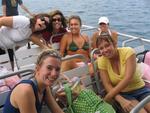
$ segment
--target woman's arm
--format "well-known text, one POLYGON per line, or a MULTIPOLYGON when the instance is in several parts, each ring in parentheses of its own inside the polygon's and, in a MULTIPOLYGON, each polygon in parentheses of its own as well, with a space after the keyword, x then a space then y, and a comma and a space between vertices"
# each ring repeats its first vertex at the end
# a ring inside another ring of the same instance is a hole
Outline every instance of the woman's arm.
MULTIPOLYGON (((110 93, 114 87, 112 85, 108 77, 108 74, 106 70, 100 70, 100 77, 106 90, 108 93, 108 94, 107 93, 104 99, 105 101, 110 102, 111 102, 111 101, 113 97, 112 95, 111 99, 108 95, 110 93)), ((114 98, 121 106, 126 112, 127 110, 128 109, 134 106, 132 102, 131 101, 126 99, 123 97, 122 97, 119 93, 115 95, 114 98)))
POLYGON ((67 39, 68 35, 67 32, 62 38, 60 44, 60 52, 61 56, 64 56, 65 51, 67 48, 67 41, 68 37, 67 39))
POLYGON ((98 32, 96 32, 92 35, 91 40, 91 45, 92 49, 95 49, 96 47, 96 42, 98 34, 98 32))
POLYGON ((0 20, 0 27, 3 26, 12 27, 13 25, 13 17, 12 16, 8 17, 4 16, 5 17, 1 17, 0 20))
POLYGON ((47 87, 46 90, 46 95, 45 100, 49 108, 52 112, 53 113, 64 113, 57 103, 56 102, 53 96, 52 95, 52 94, 49 87, 47 87))
POLYGON ((39 46, 44 49, 49 49, 49 47, 45 44, 44 43, 43 41, 42 43, 42 38, 40 34, 32 34, 30 38, 31 41, 35 44, 39 46))
POLYGON ((101 79, 104 86, 107 92, 109 93, 110 90, 114 88, 113 87, 109 78, 108 73, 106 70, 100 69, 99 72, 100 79, 101 79))
POLYGON ((23 3, 19 6, 23 9, 23 10, 27 12, 31 17, 35 15, 31 13, 23 3))
POLYGON ((112 31, 112 37, 114 41, 116 46, 117 46, 118 38, 118 33, 116 31, 112 31))
POLYGON ((114 97, 118 94, 125 88, 126 88, 131 81, 132 81, 136 68, 136 58, 135 54, 131 55, 127 60, 125 66, 126 64, 125 69, 125 74, 124 79, 119 82, 114 88, 110 89, 110 90, 106 96, 105 98, 108 99, 106 98, 110 99, 114 97))
POLYGON ((14 95, 12 92, 11 100, 12 104, 19 109, 20 113, 37 113, 37 111, 35 105, 35 99, 34 92, 32 88, 32 86, 25 84, 21 84, 19 85, 18 85, 14 91, 14 95))

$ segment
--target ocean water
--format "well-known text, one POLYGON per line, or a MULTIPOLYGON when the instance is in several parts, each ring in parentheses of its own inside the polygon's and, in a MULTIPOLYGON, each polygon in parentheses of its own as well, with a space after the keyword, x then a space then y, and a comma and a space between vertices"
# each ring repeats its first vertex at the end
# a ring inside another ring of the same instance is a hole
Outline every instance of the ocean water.
MULTIPOLYGON (((69 16, 75 14, 80 16, 84 24, 90 25, 96 27, 97 27, 98 18, 101 16, 106 16, 109 18, 110 22, 110 27, 117 31, 128 34, 145 38, 150 39, 150 0, 23 0, 24 3, 28 8, 31 12, 35 13, 44 12, 48 12, 52 10, 57 9, 61 10, 64 14, 64 15, 69 16)), ((21 10, 23 9, 18 9, 20 10, 20 14, 26 14, 21 10)), ((0 9, 0 14, 2 14, 2 12, 0 9)))

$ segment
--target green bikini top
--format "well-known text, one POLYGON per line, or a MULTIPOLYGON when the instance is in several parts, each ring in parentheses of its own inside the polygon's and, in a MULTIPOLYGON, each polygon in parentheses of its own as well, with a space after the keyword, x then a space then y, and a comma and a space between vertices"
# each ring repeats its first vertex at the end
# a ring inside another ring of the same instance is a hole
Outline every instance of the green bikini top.
POLYGON ((81 34, 81 38, 82 36, 85 41, 82 47, 83 48, 79 48, 75 42, 73 40, 73 35, 72 37, 72 41, 69 46, 69 49, 68 50, 72 51, 76 51, 80 49, 86 50, 85 51, 89 49, 89 43, 85 40, 83 36, 81 34))

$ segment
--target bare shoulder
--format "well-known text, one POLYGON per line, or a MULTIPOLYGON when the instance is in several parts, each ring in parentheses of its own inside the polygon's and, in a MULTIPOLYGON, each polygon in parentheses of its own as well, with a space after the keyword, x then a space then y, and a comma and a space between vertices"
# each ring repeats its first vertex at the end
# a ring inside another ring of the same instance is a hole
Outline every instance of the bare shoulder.
POLYGON ((89 39, 89 38, 87 34, 83 33, 82 35, 85 39, 87 42, 89 39))
POLYGON ((67 41, 71 39, 72 35, 70 32, 68 32, 64 34, 62 39, 63 41, 67 41))
POLYGON ((32 86, 29 84, 20 84, 17 86, 16 87, 13 91, 12 94, 13 97, 15 97, 15 101, 22 101, 28 99, 28 101, 31 97, 31 100, 34 96, 34 92, 32 86))
POLYGON ((113 35, 117 35, 118 34, 117 31, 113 30, 111 30, 111 32, 113 35))
POLYGON ((71 36, 72 35, 71 32, 66 32, 63 36, 63 37, 67 37, 67 38, 71 36))
POLYGON ((99 31, 96 31, 92 34, 94 35, 98 35, 99 33, 99 31))
POLYGON ((36 113, 35 100, 36 102, 33 89, 31 85, 30 84, 26 84, 22 83, 23 84, 20 84, 17 86, 16 87, 13 91, 11 95, 11 96, 10 100, 13 106, 17 108, 18 108, 21 113, 27 113, 31 112, 32 113, 36 113))
POLYGON ((92 35, 92 39, 98 38, 96 37, 99 35, 99 31, 95 31, 92 35))

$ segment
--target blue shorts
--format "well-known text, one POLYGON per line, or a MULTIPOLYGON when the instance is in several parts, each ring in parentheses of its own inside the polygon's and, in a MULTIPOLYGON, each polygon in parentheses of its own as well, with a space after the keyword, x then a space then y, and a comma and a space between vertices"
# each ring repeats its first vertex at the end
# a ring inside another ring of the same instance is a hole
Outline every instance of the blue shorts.
POLYGON ((133 91, 127 92, 121 92, 120 95, 129 100, 135 100, 135 99, 139 101, 143 100, 143 99, 149 95, 150 95, 150 88, 144 87, 133 91))

